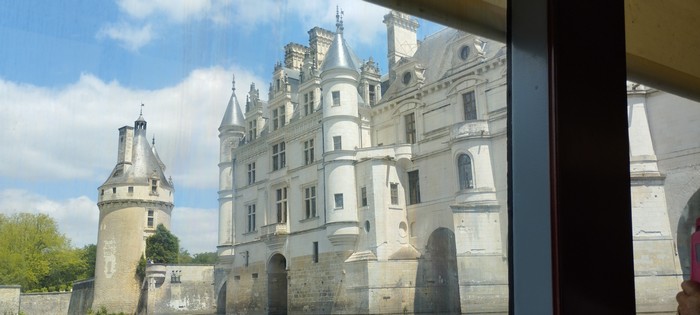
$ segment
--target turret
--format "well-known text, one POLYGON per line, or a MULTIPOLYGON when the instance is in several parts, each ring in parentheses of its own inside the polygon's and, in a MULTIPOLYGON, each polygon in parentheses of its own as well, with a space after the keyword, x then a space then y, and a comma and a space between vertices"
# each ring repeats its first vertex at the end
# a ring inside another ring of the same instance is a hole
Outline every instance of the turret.
POLYGON ((233 178, 236 176, 234 166, 234 162, 235 158, 232 154, 233 150, 238 147, 245 135, 246 127, 246 122, 235 92, 235 75, 232 81, 232 93, 219 129, 220 148, 219 179, 219 224, 218 251, 219 255, 232 255, 234 239, 233 221, 234 187, 233 178))
POLYGON ((352 248, 359 232, 358 226, 357 199, 355 172, 355 150, 361 146, 359 119, 359 108, 363 102, 357 91, 360 74, 358 70, 360 63, 343 38, 344 29, 341 14, 337 13, 337 31, 320 70, 321 83, 323 96, 323 116, 322 120, 325 151, 323 155, 326 170, 324 179, 327 184, 325 193, 327 226, 327 235, 332 244, 347 249, 352 248))
POLYGON ((135 272, 140 258, 145 254, 145 239, 154 233, 158 224, 162 224, 169 229, 173 200, 174 187, 171 181, 164 173, 165 166, 158 156, 154 148, 150 146, 146 134, 148 125, 141 112, 133 127, 123 127, 119 129, 119 139, 117 164, 108 178, 98 189, 99 222, 93 305, 105 307, 116 312, 135 313, 141 284, 135 272))

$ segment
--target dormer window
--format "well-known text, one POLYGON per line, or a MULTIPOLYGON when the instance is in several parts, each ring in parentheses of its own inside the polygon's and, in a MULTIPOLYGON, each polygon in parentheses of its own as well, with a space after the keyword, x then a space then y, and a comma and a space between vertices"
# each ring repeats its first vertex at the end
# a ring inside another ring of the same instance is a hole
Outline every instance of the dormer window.
POLYGON ((407 85, 411 82, 412 76, 411 72, 404 72, 402 80, 403 84, 407 85))
POLYGON ((152 179, 151 182, 151 195, 157 195, 158 180, 154 179, 152 179))
POLYGON ((460 49, 459 54, 460 58, 465 61, 467 60, 469 56, 470 50, 469 46, 462 46, 460 49))

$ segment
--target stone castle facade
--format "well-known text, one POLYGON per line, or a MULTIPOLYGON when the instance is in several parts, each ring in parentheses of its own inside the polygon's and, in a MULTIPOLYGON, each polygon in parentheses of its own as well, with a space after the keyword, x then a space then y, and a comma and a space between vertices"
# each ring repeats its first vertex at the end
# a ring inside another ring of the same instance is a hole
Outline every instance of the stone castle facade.
MULTIPOLYGON (((242 107, 234 88, 220 127, 219 255, 215 283, 218 294, 218 311, 234 314, 419 313, 507 313, 507 168, 506 47, 500 43, 448 28, 417 42, 416 37, 417 22, 405 14, 393 12, 386 15, 389 72, 382 75, 373 59, 360 60, 344 38, 344 26, 339 15, 335 33, 317 27, 309 31, 309 46, 293 43, 285 45, 285 61, 275 65, 267 101, 261 100, 259 90, 252 84, 242 107)), ((630 128, 635 260, 639 312, 660 313, 674 311, 674 296, 682 277, 664 195, 664 177, 658 170, 643 104, 630 102, 630 128)), ((630 85, 630 100, 641 94, 630 85)))

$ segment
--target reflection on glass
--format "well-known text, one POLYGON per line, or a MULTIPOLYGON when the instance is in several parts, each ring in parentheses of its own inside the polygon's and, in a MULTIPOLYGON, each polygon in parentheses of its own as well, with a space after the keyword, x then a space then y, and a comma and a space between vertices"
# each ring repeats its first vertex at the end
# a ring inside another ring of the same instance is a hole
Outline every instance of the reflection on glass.
POLYGON ((311 28, 307 43, 291 43, 284 46, 284 61, 276 64, 270 80, 273 84, 266 101, 259 99, 259 91, 252 84, 244 107, 230 101, 226 116, 243 116, 246 122, 234 123, 223 122, 219 130, 222 148, 230 144, 221 159, 221 221, 233 210, 231 225, 224 225, 220 232, 217 290, 228 312, 371 313, 507 313, 508 293, 505 234, 507 229, 506 144, 506 49, 503 44, 446 27, 417 41, 418 20, 395 10, 383 16, 387 34, 388 70, 382 71, 373 56, 357 56, 352 39, 359 29, 344 26, 343 13, 337 12, 335 29, 311 28), (237 209, 250 204, 257 204, 259 229, 246 226, 245 214, 237 209), (257 181, 246 180, 245 165, 257 165, 257 181), (310 143, 316 143, 317 159, 308 155, 310 143), (271 121, 264 119, 268 109, 274 109, 271 121), (249 253, 245 265, 238 253, 249 253), (289 213, 281 214, 280 199, 289 213), (288 152, 285 165, 278 156, 288 152), (309 209, 319 209, 316 220, 309 209), (269 199, 276 188, 276 201, 269 199))
POLYGON ((697 142, 699 136, 695 121, 700 117, 700 104, 639 84, 627 82, 630 153, 631 190, 636 303, 638 312, 675 312, 677 305, 674 298, 679 289, 684 274, 688 277, 690 260, 690 235, 693 231, 695 219, 700 213, 693 205, 694 194, 700 187, 700 178, 697 174, 696 167, 700 152, 697 142))

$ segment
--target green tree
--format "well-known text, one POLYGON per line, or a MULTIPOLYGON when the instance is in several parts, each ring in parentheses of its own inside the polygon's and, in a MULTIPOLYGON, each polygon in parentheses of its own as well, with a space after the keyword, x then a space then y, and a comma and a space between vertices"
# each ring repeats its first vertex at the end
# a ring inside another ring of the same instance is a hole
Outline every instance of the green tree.
POLYGON ((177 263, 179 251, 179 239, 174 235, 163 225, 159 224, 156 229, 155 233, 147 238, 146 243, 146 257, 156 263, 177 263))
POLYGON ((183 264, 187 264, 191 263, 193 258, 192 257, 186 249, 182 248, 180 248, 180 251, 178 257, 178 263, 183 264))
POLYGON ((46 214, 17 213, 9 216, 0 214, 0 284, 20 284, 23 291, 34 290, 51 287, 55 288, 70 283, 85 273, 87 266, 81 258, 80 251, 70 248, 70 242, 63 234, 59 233, 56 222, 46 214))
POLYGON ((198 264, 215 264, 217 261, 218 257, 217 253, 213 252, 204 252, 200 253, 196 253, 192 259, 191 263, 198 264))
POLYGON ((86 272, 85 270, 84 278, 94 278, 96 259, 96 244, 88 244, 83 247, 81 251, 81 255, 83 260, 87 265, 86 272))

